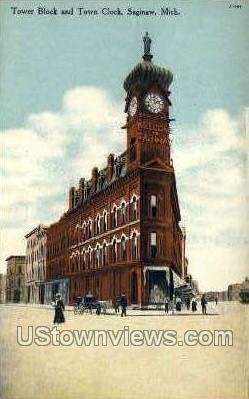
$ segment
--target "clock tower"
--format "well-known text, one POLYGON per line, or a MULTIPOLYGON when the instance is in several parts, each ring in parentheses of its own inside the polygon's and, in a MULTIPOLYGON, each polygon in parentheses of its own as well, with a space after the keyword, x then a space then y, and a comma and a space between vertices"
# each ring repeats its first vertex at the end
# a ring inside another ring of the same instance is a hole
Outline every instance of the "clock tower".
POLYGON ((143 39, 144 43, 144 51, 143 60, 135 66, 125 79, 124 84, 124 88, 127 93, 125 111, 127 114, 127 121, 125 127, 127 130, 127 163, 128 170, 148 164, 151 160, 159 160, 170 167, 169 116, 169 107, 171 104, 169 98, 170 93, 169 87, 173 79, 172 73, 165 68, 157 65, 152 62, 153 55, 150 52, 151 40, 147 32, 143 39))

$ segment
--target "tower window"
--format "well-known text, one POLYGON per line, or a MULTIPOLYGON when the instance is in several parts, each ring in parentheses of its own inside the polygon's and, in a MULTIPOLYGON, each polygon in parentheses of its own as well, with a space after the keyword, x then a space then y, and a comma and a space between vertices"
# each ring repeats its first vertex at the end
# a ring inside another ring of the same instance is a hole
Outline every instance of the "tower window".
POLYGON ((157 216, 157 196, 155 195, 151 195, 150 200, 150 206, 151 214, 152 218, 156 218, 157 216))
POLYGON ((136 139, 134 138, 131 139, 130 148, 130 161, 132 161, 136 160, 136 139))
POLYGON ((150 235, 150 247, 151 257, 154 258, 157 256, 157 233, 155 232, 151 232, 150 235))

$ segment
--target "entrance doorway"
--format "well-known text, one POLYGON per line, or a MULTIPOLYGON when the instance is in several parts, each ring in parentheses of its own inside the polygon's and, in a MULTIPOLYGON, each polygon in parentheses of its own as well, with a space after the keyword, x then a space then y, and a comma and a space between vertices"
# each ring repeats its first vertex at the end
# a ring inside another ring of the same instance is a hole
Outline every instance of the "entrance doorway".
POLYGON ((138 302, 138 289, 137 276, 136 272, 132 272, 131 275, 131 303, 133 304, 137 304, 138 302))

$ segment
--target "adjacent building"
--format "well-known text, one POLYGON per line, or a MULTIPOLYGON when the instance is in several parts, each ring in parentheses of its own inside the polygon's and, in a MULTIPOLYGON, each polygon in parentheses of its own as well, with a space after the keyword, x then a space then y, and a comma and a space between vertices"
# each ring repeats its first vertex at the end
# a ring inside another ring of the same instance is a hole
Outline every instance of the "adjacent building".
POLYGON ((126 135, 126 150, 118 156, 110 154, 103 169, 93 168, 90 181, 81 177, 78 187, 70 188, 68 209, 61 219, 47 228, 47 253, 46 284, 47 300, 51 300, 57 291, 62 291, 63 297, 72 303, 76 297, 90 292, 101 300, 111 300, 125 291, 129 304, 145 305, 170 295, 173 285, 177 285, 187 272, 185 257, 185 231, 181 230, 179 223, 181 219, 175 176, 170 146, 170 125, 169 108, 171 104, 169 87, 173 79, 172 73, 167 69, 153 63, 150 51, 150 40, 147 35, 144 39, 145 49, 142 61, 133 68, 124 81, 126 122, 122 129, 126 135))
POLYGON ((245 282, 234 284, 232 284, 228 286, 228 300, 231 301, 239 301, 240 299, 240 294, 241 290, 249 290, 249 279, 247 276, 244 281, 245 282))
POLYGON ((25 256, 9 256, 6 260, 7 264, 6 283, 6 302, 25 302, 25 256))
POLYGON ((45 282, 46 260, 46 233, 47 227, 43 225, 39 225, 27 234, 25 237, 27 241, 26 248, 25 270, 26 290, 26 302, 31 303, 39 303, 43 304, 45 300, 45 282))
POLYGON ((0 276, 0 303, 5 303, 6 301, 6 275, 1 273, 0 276))

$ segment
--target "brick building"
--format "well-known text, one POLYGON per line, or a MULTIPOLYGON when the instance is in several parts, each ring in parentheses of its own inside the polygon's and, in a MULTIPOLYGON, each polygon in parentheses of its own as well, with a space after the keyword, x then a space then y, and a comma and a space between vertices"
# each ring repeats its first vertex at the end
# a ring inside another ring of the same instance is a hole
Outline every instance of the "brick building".
POLYGON ((6 302, 25 302, 25 256, 11 256, 6 259, 7 264, 6 283, 6 302))
POLYGON ((26 301, 30 303, 44 303, 45 290, 45 286, 44 282, 45 278, 46 260, 46 226, 39 225, 27 234, 25 237, 27 241, 26 249, 25 270, 26 292, 26 301))
POLYGON ((130 304, 144 304, 163 299, 169 294, 172 281, 179 284, 179 277, 187 273, 185 262, 185 237, 179 225, 180 215, 174 169, 170 154, 169 86, 173 78, 170 71, 153 63, 148 45, 142 60, 128 75, 124 82, 124 88, 126 92, 125 109, 127 116, 126 124, 123 128, 127 136, 126 151, 119 156, 109 155, 105 169, 93 168, 90 181, 80 178, 78 188, 72 187, 69 192, 69 208, 59 221, 51 225, 47 231, 47 285, 48 299, 58 290, 64 290, 63 296, 67 296, 69 291, 69 302, 73 302, 75 296, 83 295, 89 291, 102 300, 112 299, 125 291, 130 304))

